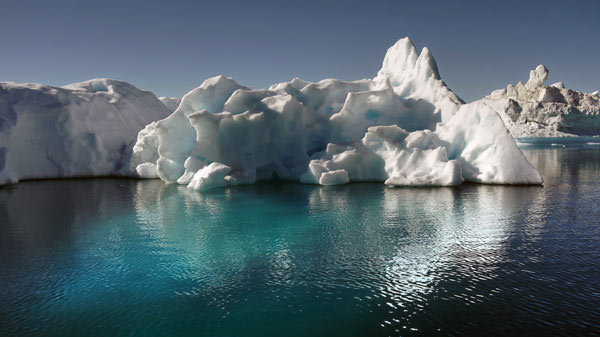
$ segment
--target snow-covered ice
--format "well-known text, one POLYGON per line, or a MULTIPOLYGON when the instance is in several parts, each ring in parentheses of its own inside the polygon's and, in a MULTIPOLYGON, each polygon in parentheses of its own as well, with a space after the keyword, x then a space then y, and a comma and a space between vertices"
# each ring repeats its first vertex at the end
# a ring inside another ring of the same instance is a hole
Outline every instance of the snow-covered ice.
MULTIPOLYGON (((114 175, 135 176, 135 171, 130 166, 130 159, 137 134, 148 123, 163 118, 169 114, 169 110, 150 92, 142 91, 127 83, 108 79, 95 79, 89 81, 58 87, 36 84, 0 83, 0 185, 17 182, 22 179, 114 175)), ((147 169, 145 173, 150 174, 156 170, 147 169)), ((156 158, 143 157, 149 161, 156 158)))
MULTIPOLYGON (((273 85, 267 89, 253 90, 238 84, 233 79, 220 76, 209 79, 183 97, 176 110, 168 117, 148 125, 139 133, 132 160, 139 176, 149 178, 159 177, 164 181, 186 185, 190 188, 201 190, 221 186, 253 183, 257 180, 279 178, 324 185, 334 185, 357 181, 380 181, 390 185, 456 185, 466 181, 485 183, 526 184, 542 184, 542 177, 526 160, 495 110, 484 102, 466 104, 442 82, 435 60, 427 47, 419 53, 411 40, 404 37, 388 50, 381 69, 374 78, 348 82, 329 78, 315 83, 298 79, 273 85)), ((532 86, 545 80, 543 69, 532 72, 532 86)))

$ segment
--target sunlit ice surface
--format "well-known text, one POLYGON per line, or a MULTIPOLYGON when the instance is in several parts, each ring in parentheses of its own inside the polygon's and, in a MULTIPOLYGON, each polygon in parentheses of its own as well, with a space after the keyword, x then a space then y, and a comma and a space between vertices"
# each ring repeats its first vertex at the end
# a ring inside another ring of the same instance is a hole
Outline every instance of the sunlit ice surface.
POLYGON ((375 184, 355 184, 327 187, 278 182, 220 189, 202 193, 154 180, 99 179, 25 182, 0 191, 0 335, 108 335, 303 336, 336 335, 353 336, 455 334, 561 333, 584 334, 600 330, 600 283, 599 252, 600 148, 524 148, 525 155, 544 176, 545 186, 508 186, 468 185, 452 188, 391 188, 375 184))

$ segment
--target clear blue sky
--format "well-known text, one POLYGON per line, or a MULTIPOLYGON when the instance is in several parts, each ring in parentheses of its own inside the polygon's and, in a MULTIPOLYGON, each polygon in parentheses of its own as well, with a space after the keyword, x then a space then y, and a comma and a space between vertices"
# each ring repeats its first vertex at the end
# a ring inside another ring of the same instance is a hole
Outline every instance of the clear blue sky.
POLYGON ((541 62, 551 70, 550 81, 564 81, 568 87, 586 91, 600 90, 600 1, 525 1, 375 1, 226 1, 112 1, 58 1, 0 0, 0 81, 37 82, 58 85, 99 77, 108 77, 124 80, 158 95, 181 96, 207 78, 220 74, 233 77, 242 84, 257 88, 298 77, 313 81, 331 77, 352 80, 374 76, 388 47, 401 37, 410 36, 419 48, 429 46, 437 60, 443 78, 453 90, 466 100, 476 99, 509 83, 527 79, 529 70, 541 62))

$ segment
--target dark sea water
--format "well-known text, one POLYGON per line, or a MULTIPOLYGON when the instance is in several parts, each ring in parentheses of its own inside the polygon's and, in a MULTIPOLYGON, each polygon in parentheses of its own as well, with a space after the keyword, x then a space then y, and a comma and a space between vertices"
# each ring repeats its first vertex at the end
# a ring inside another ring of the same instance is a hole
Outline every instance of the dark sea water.
POLYGON ((26 182, 0 190, 0 336, 132 336, 376 336, 399 335, 600 335, 600 147, 583 146, 551 149, 530 148, 523 151, 545 177, 545 186, 496 186, 466 185, 455 188, 388 188, 378 184, 353 184, 331 188, 289 183, 267 183, 199 193, 157 181, 102 179, 26 182))

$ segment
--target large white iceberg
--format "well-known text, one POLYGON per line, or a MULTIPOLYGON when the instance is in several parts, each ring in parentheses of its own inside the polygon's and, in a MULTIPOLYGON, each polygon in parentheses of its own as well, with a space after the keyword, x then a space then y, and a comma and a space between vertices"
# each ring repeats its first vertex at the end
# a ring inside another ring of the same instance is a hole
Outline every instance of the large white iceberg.
POLYGON ((596 92, 588 94, 566 88, 561 81, 550 85, 543 85, 550 73, 544 65, 538 65, 535 69, 530 71, 529 79, 524 85, 521 81, 515 85, 509 84, 506 89, 495 90, 481 101, 499 113, 513 137, 552 137, 600 135, 600 98, 596 92))
POLYGON ((127 83, 108 79, 97 79, 60 87, 37 84, 0 83, 0 185, 16 182, 23 179, 114 175, 135 176, 135 169, 130 168, 130 159, 137 134, 147 123, 166 117, 170 111, 150 92, 142 91, 127 83))
POLYGON ((457 185, 464 181, 507 184, 542 184, 542 178, 521 153, 495 110, 480 102, 466 104, 445 85, 440 76, 435 60, 426 47, 419 54, 411 39, 403 38, 390 48, 376 77, 352 82, 328 79, 313 83, 298 79, 273 85, 269 89, 255 90, 239 85, 233 79, 220 76, 209 79, 183 97, 178 107, 169 117, 147 126, 139 133, 132 161, 140 177, 153 178, 158 177, 167 182, 175 182, 199 190, 220 186, 253 183, 257 180, 279 178, 325 185, 343 184, 353 181, 380 181, 390 185, 457 185))

